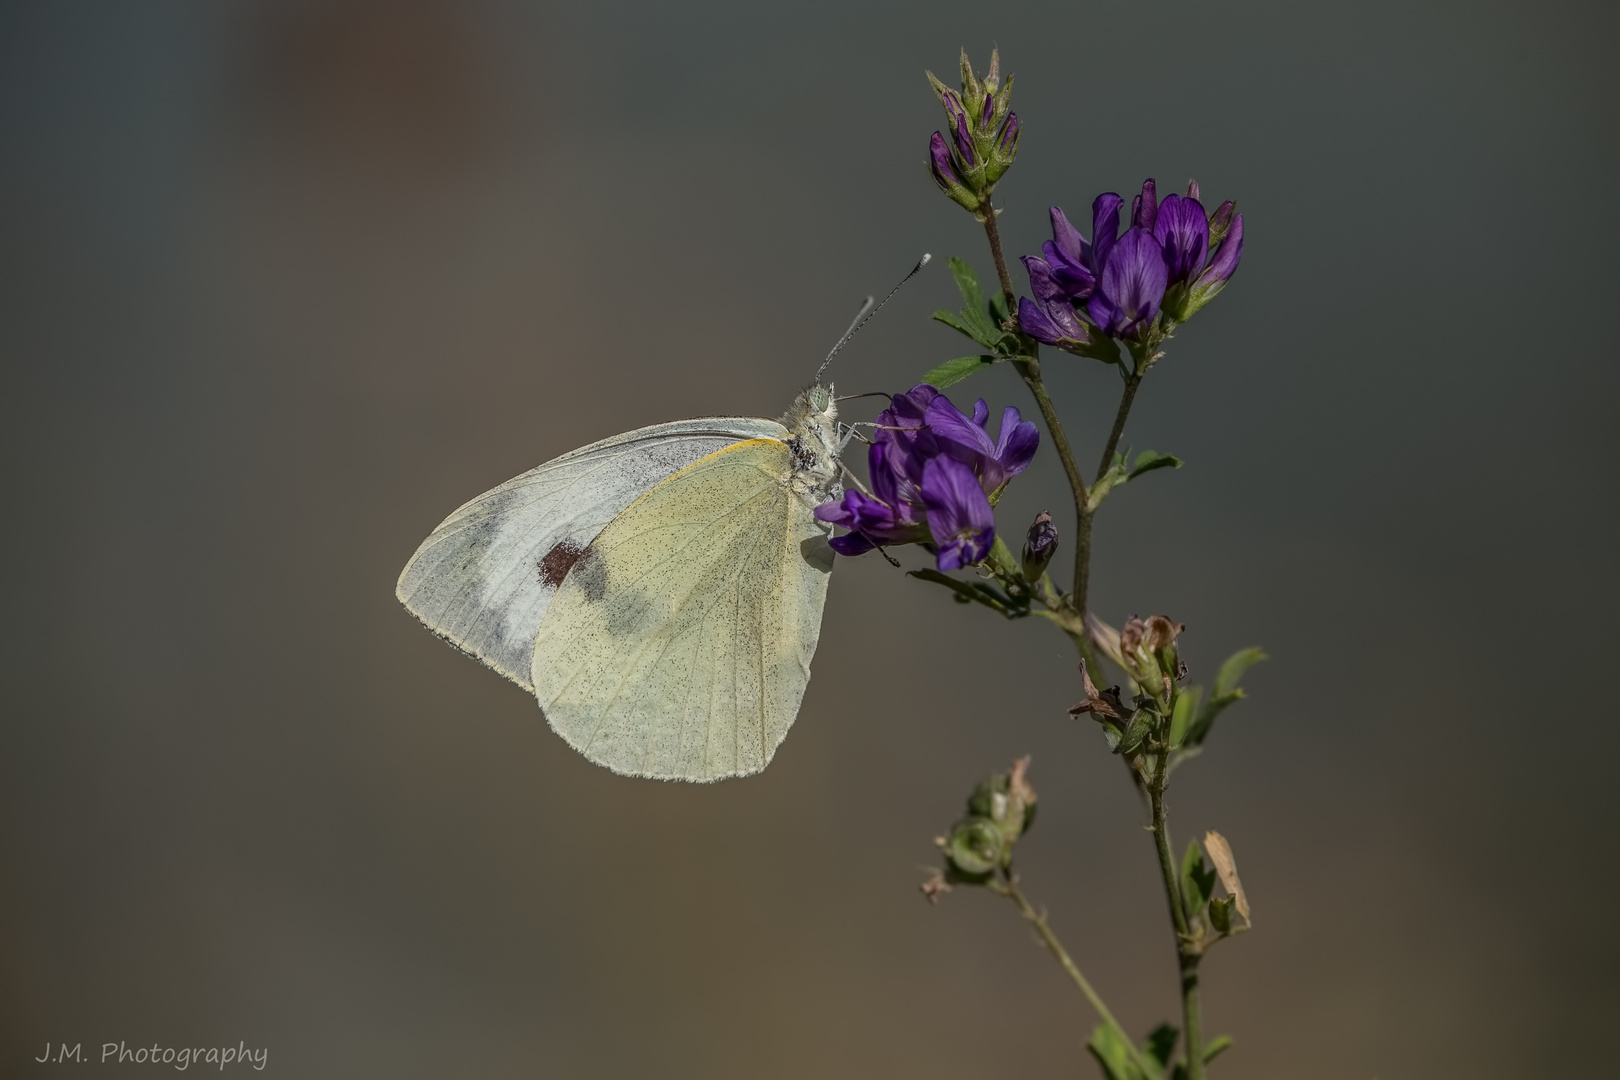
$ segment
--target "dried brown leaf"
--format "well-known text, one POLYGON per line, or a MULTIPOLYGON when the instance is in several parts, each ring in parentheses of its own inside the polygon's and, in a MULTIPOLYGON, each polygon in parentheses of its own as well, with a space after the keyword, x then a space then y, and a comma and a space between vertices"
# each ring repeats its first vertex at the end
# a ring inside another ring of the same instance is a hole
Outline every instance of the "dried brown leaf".
POLYGON ((1251 922, 1249 905, 1236 868, 1234 856, 1227 840, 1218 832, 1208 831, 1204 839, 1204 846, 1226 890, 1235 900, 1237 910, 1246 925, 1251 922))

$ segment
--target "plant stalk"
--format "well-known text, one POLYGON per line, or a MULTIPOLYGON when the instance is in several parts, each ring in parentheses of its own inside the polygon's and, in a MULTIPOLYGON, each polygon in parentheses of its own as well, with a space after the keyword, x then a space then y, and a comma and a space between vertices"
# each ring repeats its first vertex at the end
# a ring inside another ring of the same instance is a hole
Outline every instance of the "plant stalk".
POLYGON ((1052 930, 1045 915, 1034 908, 1019 888, 1016 878, 1008 872, 999 889, 1015 903, 1024 919, 1034 927, 1045 946, 1075 983, 1102 1021, 1116 1032, 1131 1049, 1132 1056, 1140 1067, 1149 1068, 1142 1054, 1079 969, 1052 930))
POLYGON ((1159 754, 1154 774, 1147 786, 1152 812, 1152 829, 1175 934, 1182 995, 1183 1026, 1187 1066, 1187 1080, 1204 1080, 1198 969, 1202 953, 1192 942, 1189 923, 1180 886, 1178 869, 1172 852, 1164 796, 1167 779, 1168 750, 1159 754))
MULTIPOLYGON (((1089 559, 1091 542, 1093 513, 1090 507, 1082 504, 1077 529, 1073 602, 1077 611, 1083 616, 1087 609, 1089 589, 1089 559)), ((1102 455, 1097 474, 1100 478, 1110 468, 1124 429, 1126 420, 1143 375, 1138 371, 1128 377, 1110 434, 1102 455)))
POLYGON ((1128 376, 1125 387, 1108 440, 1105 446, 1097 475, 1101 476, 1110 466, 1121 439, 1127 418, 1143 376, 1143 372, 1137 371, 1128 376))

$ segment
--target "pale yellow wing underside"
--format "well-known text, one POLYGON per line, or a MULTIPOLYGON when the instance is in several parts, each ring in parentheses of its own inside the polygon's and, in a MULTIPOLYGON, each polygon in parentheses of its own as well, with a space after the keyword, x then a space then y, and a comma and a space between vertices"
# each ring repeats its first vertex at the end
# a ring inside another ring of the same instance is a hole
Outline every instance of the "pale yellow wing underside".
POLYGON ((610 522, 569 571, 539 625, 531 673, 536 696, 552 728, 589 759, 621 774, 697 782, 759 773, 768 763, 796 716, 810 674, 833 557, 823 528, 791 485, 793 454, 783 442, 762 438, 743 441, 701 459, 653 487, 610 522))

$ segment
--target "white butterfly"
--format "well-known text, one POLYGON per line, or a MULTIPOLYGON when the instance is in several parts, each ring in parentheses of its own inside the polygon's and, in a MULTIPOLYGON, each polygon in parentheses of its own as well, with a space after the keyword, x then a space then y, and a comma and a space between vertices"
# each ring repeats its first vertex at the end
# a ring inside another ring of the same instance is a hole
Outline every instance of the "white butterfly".
POLYGON ((811 515, 816 506, 841 495, 837 412, 831 389, 818 383, 796 397, 783 419, 713 418, 654 425, 586 446, 520 475, 459 508, 424 541, 399 577, 397 596, 429 629, 534 693, 552 728, 587 758, 620 774, 697 782, 753 774, 765 769, 795 718, 809 678, 833 559, 826 526, 811 515))

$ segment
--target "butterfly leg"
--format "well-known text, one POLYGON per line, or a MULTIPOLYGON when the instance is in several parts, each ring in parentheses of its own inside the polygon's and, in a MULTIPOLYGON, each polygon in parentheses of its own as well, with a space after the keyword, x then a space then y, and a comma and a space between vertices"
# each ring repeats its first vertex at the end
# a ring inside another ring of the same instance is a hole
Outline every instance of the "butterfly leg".
POLYGON ((841 460, 839 463, 841 473, 846 477, 853 486, 863 494, 870 498, 876 498, 872 493, 855 473, 849 469, 841 460))
POLYGON ((847 424, 840 422, 839 426, 838 449, 841 454, 851 441, 856 440, 870 444, 870 440, 858 433, 858 427, 867 426, 875 429, 879 426, 871 422, 855 422, 847 424))

